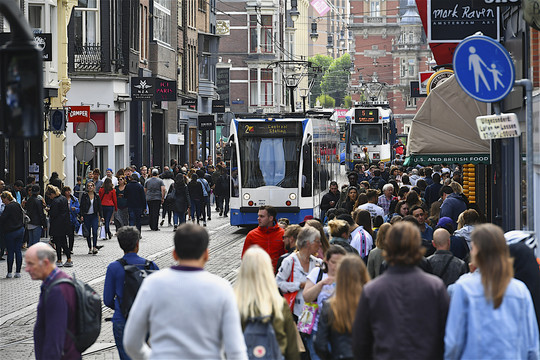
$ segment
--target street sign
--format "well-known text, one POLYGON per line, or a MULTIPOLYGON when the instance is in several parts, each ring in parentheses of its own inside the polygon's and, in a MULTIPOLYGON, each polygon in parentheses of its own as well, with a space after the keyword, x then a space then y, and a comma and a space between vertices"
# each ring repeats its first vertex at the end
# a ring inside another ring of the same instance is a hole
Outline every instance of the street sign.
POLYGON ((432 90, 443 82, 445 81, 453 75, 455 75, 453 71, 448 69, 444 69, 436 72, 432 75, 430 77, 427 82, 426 91, 428 95, 429 95, 432 90))
POLYGON ((420 72, 418 73, 419 77, 419 93, 422 94, 427 95, 427 85, 429 78, 436 72, 434 71, 423 71, 425 72, 420 72))
POLYGON ((508 114, 480 116, 477 116, 476 121, 481 140, 488 140, 505 138, 518 137, 521 135, 520 128, 517 116, 513 112, 508 114))
POLYGON ((199 115, 198 118, 198 130, 214 130, 215 128, 215 116, 213 115, 199 115))
POLYGON ((474 35, 463 40, 456 49, 454 54, 453 65, 457 80, 460 85, 465 92, 476 100, 484 102, 497 102, 504 98, 512 89, 515 78, 514 64, 507 50, 500 44, 496 41, 488 37, 481 35, 474 35))
POLYGON ((90 120, 90 106, 67 106, 66 111, 68 122, 89 122, 90 120))

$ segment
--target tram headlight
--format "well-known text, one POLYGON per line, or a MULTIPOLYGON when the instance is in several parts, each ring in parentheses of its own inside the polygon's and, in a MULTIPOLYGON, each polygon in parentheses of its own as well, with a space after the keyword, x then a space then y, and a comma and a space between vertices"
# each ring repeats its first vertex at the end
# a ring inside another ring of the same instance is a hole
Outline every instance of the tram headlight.
POLYGON ((250 194, 248 193, 244 193, 243 197, 245 201, 246 200, 249 200, 250 198, 250 194))
POLYGON ((290 200, 294 200, 296 199, 296 195, 295 193, 291 193, 290 195, 289 193, 289 198, 290 200))

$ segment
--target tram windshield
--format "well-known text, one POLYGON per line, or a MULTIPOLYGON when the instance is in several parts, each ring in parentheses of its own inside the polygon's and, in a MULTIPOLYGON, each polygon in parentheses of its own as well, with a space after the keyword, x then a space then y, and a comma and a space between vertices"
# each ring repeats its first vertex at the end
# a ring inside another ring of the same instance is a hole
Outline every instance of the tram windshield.
POLYGON ((302 125, 298 122, 281 123, 275 122, 258 122, 256 123, 240 123, 238 128, 241 175, 241 183, 243 188, 255 188, 263 186, 276 186, 284 188, 298 188, 299 168, 302 137, 302 125))
POLYGON ((350 145, 378 145, 382 144, 382 129, 381 125, 377 124, 365 125, 367 124, 360 124, 356 125, 352 125, 352 129, 350 139, 350 145))

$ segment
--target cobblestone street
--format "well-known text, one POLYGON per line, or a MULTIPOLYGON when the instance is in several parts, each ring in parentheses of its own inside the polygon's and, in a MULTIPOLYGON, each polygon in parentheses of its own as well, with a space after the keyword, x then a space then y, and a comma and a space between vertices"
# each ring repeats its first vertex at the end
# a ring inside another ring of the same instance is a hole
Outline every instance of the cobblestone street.
MULTIPOLYGON (((24 259, 21 279, 6 279, 7 267, 5 261, 0 262, 0 348, 0 359, 33 359, 33 328, 36 316, 36 310, 40 292, 41 281, 32 281, 30 277, 24 270, 24 259)), ((228 218, 220 218, 214 210, 207 228, 210 234, 210 258, 205 269, 234 283, 240 262, 240 256, 245 236, 250 229, 231 227, 228 218)), ((62 270, 87 282, 102 296, 106 268, 109 263, 121 257, 123 253, 114 237, 110 240, 98 240, 98 245, 104 245, 97 256, 87 255, 86 239, 76 236, 73 257, 74 267, 62 270)), ((143 227, 139 255, 154 261, 161 269, 175 264, 171 254, 173 250, 173 228, 164 223, 159 232, 150 231, 147 225, 143 227)), ((83 359, 119 359, 115 346, 111 323, 104 320, 102 326, 101 333, 96 343, 83 354, 83 359)), ((103 320, 112 316, 113 311, 103 306, 103 320)))

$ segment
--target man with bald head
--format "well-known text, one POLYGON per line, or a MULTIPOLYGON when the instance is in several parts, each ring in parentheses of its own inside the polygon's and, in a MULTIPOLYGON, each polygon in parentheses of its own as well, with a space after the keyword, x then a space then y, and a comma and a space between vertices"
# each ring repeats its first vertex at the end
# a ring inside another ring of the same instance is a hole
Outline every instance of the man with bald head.
POLYGON ((67 283, 62 283, 51 286, 55 280, 70 277, 56 267, 56 254, 54 249, 47 244, 40 242, 30 247, 26 252, 25 256, 26 270, 33 280, 42 280, 41 292, 37 309, 37 317, 34 329, 34 343, 36 359, 81 359, 81 353, 77 350, 70 334, 76 334, 76 295, 73 286, 67 283), (46 293, 47 297, 45 302, 46 293))
POLYGON ((427 258, 428 261, 431 265, 433 274, 441 278, 447 287, 457 281, 460 276, 468 272, 468 267, 466 263, 460 259, 454 256, 450 250, 450 234, 445 228, 438 228, 433 234, 433 238, 432 243, 436 250, 435 253, 427 258))

